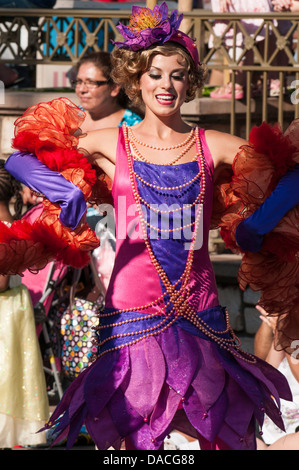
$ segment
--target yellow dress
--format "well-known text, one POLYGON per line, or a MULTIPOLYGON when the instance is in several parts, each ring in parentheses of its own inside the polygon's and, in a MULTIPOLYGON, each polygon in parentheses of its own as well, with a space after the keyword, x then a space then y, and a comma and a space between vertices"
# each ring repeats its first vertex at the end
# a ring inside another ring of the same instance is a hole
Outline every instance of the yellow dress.
POLYGON ((27 287, 21 284, 19 276, 10 276, 10 288, 0 294, 0 448, 10 448, 16 445, 38 445, 46 442, 45 433, 37 433, 49 416, 49 407, 41 354, 37 337, 33 311, 30 295, 27 287))

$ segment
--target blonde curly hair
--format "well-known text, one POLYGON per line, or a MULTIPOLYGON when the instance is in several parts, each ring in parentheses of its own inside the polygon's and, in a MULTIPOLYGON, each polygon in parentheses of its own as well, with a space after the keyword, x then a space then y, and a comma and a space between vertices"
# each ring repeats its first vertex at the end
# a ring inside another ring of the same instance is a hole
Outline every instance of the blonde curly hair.
POLYGON ((114 82, 122 87, 134 105, 139 106, 143 104, 139 87, 139 82, 141 75, 149 69, 154 56, 160 54, 168 56, 180 54, 182 61, 182 65, 187 67, 189 79, 189 85, 186 97, 186 102, 192 101, 195 97, 196 93, 204 84, 206 79, 207 71, 206 67, 203 65, 196 67, 189 53, 182 47, 176 43, 169 42, 162 45, 156 45, 141 51, 132 51, 128 49, 116 47, 112 52, 112 63, 113 67, 111 76, 114 82))

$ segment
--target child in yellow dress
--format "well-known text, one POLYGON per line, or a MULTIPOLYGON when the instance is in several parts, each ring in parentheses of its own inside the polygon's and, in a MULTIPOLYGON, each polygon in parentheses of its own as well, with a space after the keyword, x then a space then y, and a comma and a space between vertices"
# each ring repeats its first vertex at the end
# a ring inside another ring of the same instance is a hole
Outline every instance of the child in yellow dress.
MULTIPOLYGON (((8 276, 0 275, 0 448, 11 448, 15 446, 26 446, 42 444, 46 442, 45 433, 37 433, 49 415, 47 392, 40 350, 37 336, 31 299, 27 287, 22 284, 20 275, 8 276)), ((17 218, 21 218, 22 205, 21 184, 10 175, 4 167, 4 160, 0 160, 0 220, 10 225, 17 218), (15 199, 14 217, 10 210, 10 203, 15 199)))

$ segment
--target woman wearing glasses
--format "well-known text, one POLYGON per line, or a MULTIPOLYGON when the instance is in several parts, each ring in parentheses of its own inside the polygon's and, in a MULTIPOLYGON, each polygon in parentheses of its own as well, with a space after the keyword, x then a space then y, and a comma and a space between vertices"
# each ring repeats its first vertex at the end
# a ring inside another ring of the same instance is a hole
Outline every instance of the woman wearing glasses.
POLYGON ((81 127, 82 131, 85 132, 103 128, 118 127, 124 122, 131 126, 141 121, 141 117, 128 108, 128 99, 122 89, 111 80, 111 61, 109 52, 94 52, 82 58, 77 65, 77 75, 72 84, 79 99, 82 107, 86 113, 86 117, 81 127))
MULTIPOLYGON (((85 118, 80 127, 83 133, 99 129, 115 127, 120 127, 125 122, 128 126, 132 126, 142 120, 140 116, 128 108, 129 103, 129 99, 119 85, 115 84, 111 78, 111 71, 112 69, 110 53, 101 51, 91 53, 82 58, 78 63, 76 68, 77 72, 76 78, 72 83, 80 102, 82 108, 85 112, 85 118)), ((95 249, 93 253, 98 271, 104 287, 107 288, 114 262, 114 253, 109 242, 106 238, 101 240, 101 246, 95 249)), ((90 206, 87 212, 87 220, 90 226, 94 229, 99 219, 99 214, 97 206, 90 206)), ((114 222, 111 220, 111 226, 114 227, 114 222)), ((111 185, 106 177, 107 185, 111 185)), ((96 234, 100 237, 100 232, 96 234)))

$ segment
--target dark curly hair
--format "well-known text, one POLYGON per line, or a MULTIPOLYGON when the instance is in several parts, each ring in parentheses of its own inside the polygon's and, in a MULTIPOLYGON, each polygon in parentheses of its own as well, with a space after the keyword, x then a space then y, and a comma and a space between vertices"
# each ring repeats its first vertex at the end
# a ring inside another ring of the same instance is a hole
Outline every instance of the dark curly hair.
POLYGON ((4 167, 5 163, 5 159, 0 159, 0 200, 4 201, 4 202, 8 203, 12 201, 14 202, 14 219, 20 219, 22 215, 23 204, 22 191, 22 187, 21 183, 12 176, 4 167))
POLYGON ((153 46, 148 49, 140 51, 132 51, 128 49, 116 47, 112 53, 112 77, 114 81, 124 88, 126 93, 135 105, 142 105, 142 100, 139 88, 139 82, 141 75, 149 69, 154 56, 160 54, 167 56, 176 54, 180 54, 182 59, 182 65, 187 67, 189 78, 189 87, 187 91, 186 102, 192 101, 195 97, 197 90, 203 87, 207 76, 207 71, 206 66, 202 65, 196 67, 190 55, 184 48, 177 44, 169 41, 166 44, 153 46))

